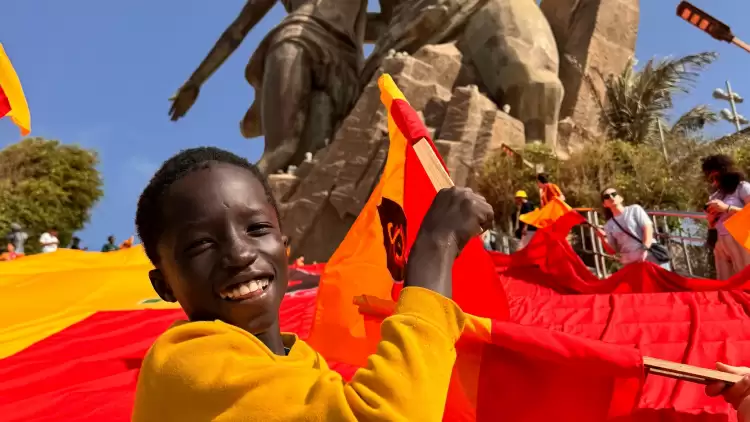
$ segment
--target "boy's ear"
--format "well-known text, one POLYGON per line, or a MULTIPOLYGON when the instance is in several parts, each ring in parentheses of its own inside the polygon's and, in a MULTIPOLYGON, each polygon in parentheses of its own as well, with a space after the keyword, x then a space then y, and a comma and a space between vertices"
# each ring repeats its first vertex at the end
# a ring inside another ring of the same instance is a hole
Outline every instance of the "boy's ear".
POLYGON ((285 235, 284 235, 282 235, 282 240, 285 247, 289 247, 289 242, 290 244, 289 237, 285 235))
POLYGON ((152 285, 154 289, 162 300, 173 303, 177 301, 170 287, 164 278, 160 270, 154 269, 149 272, 149 277, 152 285))

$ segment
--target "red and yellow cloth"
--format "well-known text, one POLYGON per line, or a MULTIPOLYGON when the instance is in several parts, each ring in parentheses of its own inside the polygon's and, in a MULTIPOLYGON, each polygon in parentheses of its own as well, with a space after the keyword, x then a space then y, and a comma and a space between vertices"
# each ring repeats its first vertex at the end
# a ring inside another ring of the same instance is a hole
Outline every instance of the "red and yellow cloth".
POLYGON ((0 118, 5 117, 9 117, 19 128, 21 132, 21 136, 26 136, 30 133, 31 127, 31 120, 28 106, 20 81, 1 43, 0 44, 0 118))
POLYGON ((549 226, 561 217, 573 210, 570 206, 558 197, 553 197, 552 200, 542 207, 520 216, 519 220, 525 223, 540 229, 549 226))
MULTIPOLYGON (((629 415, 637 404, 643 379, 642 360, 636 349, 610 346, 540 329, 531 329, 502 321, 507 318, 507 298, 487 254, 478 238, 468 244, 453 267, 454 300, 467 312, 467 323, 457 347, 457 357, 446 403, 445 421, 601 421, 613 417, 629 415)), ((389 76, 384 74, 379 81, 382 99, 389 116, 390 149, 383 177, 347 236, 328 264, 321 279, 317 313, 309 342, 329 359, 360 365, 374 352, 379 337, 376 329, 368 329, 368 322, 377 327, 378 320, 375 316, 361 313, 357 305, 365 295, 367 303, 383 305, 375 311, 387 313, 391 287, 399 281, 401 257, 406 256, 422 220, 436 193, 411 144, 423 138, 431 142, 426 129, 389 76), (394 233, 401 234, 406 231, 406 242, 393 246, 394 233)))
POLYGON ((103 253, 61 249, 54 253, 33 255, 0 264, 0 346, 0 359, 9 356, 51 335, 100 311, 178 308, 177 305, 160 301, 154 292, 148 277, 148 272, 152 267, 140 246, 114 253, 103 253))
MULTIPOLYGON (((393 290, 398 291, 403 279, 404 266, 422 220, 436 193, 434 188, 413 149, 412 143, 424 138, 434 147, 422 122, 389 75, 383 75, 379 81, 382 101, 388 112, 388 123, 390 142, 387 159, 381 179, 347 235, 326 265, 319 288, 318 307, 309 343, 329 359, 361 366, 375 349, 378 338, 368 335, 368 321, 354 302, 355 297, 364 296, 390 302, 393 290)), ((453 298, 465 312, 501 319, 507 319, 507 300, 495 272, 491 259, 484 249, 478 236, 467 245, 457 260, 454 269, 453 298)), ((377 332, 377 322, 369 330, 377 332)))
POLYGON ((725 221, 724 225, 728 232, 733 236, 736 241, 742 245, 745 249, 750 250, 750 206, 745 206, 742 210, 738 212, 725 221))
MULTIPOLYGON (((156 299, 146 275, 151 267, 139 246, 128 250, 104 254, 60 250, 53 254, 30 256, 0 265, 0 357, 0 412, 7 421, 59 420, 129 421, 136 377, 143 357, 155 338, 183 315, 181 311, 156 299)), ((512 296, 513 314, 524 316, 530 327, 503 321, 508 310, 503 288, 490 261, 492 275, 484 269, 490 257, 480 248, 469 245, 454 267, 455 300, 465 309, 484 317, 469 316, 456 347, 457 355, 445 403, 445 421, 505 421, 509 422, 635 420, 631 412, 636 405, 644 379, 641 356, 635 346, 643 328, 636 319, 642 315, 633 305, 620 310, 625 314, 611 319, 596 306, 597 296, 580 296, 579 300, 591 306, 591 314, 607 321, 606 332, 585 338, 553 331, 576 332, 590 327, 577 324, 579 309, 562 304, 551 309, 547 299, 532 307, 512 296), (627 331, 635 340, 621 346, 602 343, 599 338, 616 336, 627 331)), ((295 292, 285 297, 280 314, 282 331, 296 332, 303 338, 312 322, 322 353, 331 364, 343 357, 344 361, 361 362, 361 353, 369 354, 378 338, 370 329, 375 315, 367 319, 352 302, 365 294, 387 303, 400 279, 408 248, 434 193, 410 145, 418 137, 426 136, 426 130, 388 76, 381 79, 392 139, 385 174, 350 233, 326 268, 316 314, 312 313, 313 290, 295 292)), ((572 225, 580 223, 581 217, 571 211, 540 231, 525 250, 526 257, 515 256, 518 279, 529 274, 550 278, 559 276, 543 270, 579 258, 550 253, 557 248, 551 239, 562 239, 572 225), (534 242, 547 242, 545 247, 534 247, 534 242)), ((695 401, 683 388, 652 392, 652 401, 641 403, 645 413, 659 418, 658 407, 674 420, 714 420, 715 413, 700 410, 688 415, 671 407, 675 402, 695 401)), ((715 349, 727 350, 726 332, 746 332, 746 318, 737 317, 739 306, 730 307, 734 322, 708 332, 711 337, 697 344, 718 359, 715 349)), ((655 322, 647 325, 667 341, 674 332, 691 333, 689 313, 677 323, 662 328, 655 322)), ((618 297, 603 298, 611 306, 621 308, 618 297)), ((395 391, 406 398, 410 391, 395 391)))

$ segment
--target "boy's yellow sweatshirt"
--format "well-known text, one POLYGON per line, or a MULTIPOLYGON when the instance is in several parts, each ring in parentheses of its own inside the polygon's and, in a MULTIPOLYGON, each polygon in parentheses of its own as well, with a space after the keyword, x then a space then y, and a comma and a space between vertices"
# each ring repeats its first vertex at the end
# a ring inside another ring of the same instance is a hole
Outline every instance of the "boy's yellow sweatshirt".
POLYGON ((464 326, 464 314, 454 302, 427 289, 408 287, 401 294, 394 315, 384 320, 381 328, 382 340, 365 368, 359 369, 348 384, 336 371, 330 370, 322 356, 293 335, 284 335, 284 345, 292 348, 288 356, 276 356, 254 336, 243 330, 222 322, 178 322, 158 338, 144 360, 138 380, 133 421, 183 422, 194 421, 254 421, 263 422, 286 421, 401 421, 418 422, 441 421, 452 369, 456 357, 455 344, 464 326))

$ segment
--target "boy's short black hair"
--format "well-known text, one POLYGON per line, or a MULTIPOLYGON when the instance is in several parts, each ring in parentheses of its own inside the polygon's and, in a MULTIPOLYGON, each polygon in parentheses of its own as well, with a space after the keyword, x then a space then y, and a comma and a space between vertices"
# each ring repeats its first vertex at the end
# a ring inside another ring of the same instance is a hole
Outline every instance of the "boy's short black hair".
POLYGON ((549 179, 547 175, 543 173, 539 173, 536 177, 539 182, 544 184, 548 183, 549 179))
POLYGON ((228 151, 213 147, 200 147, 183 150, 165 161, 152 178, 142 193, 138 202, 135 220, 137 231, 149 259, 155 264, 158 259, 157 248, 158 240, 162 233, 162 198, 172 184, 194 171, 207 168, 211 163, 219 163, 237 166, 248 170, 262 185, 268 200, 280 221, 278 207, 267 179, 256 166, 247 160, 228 151))

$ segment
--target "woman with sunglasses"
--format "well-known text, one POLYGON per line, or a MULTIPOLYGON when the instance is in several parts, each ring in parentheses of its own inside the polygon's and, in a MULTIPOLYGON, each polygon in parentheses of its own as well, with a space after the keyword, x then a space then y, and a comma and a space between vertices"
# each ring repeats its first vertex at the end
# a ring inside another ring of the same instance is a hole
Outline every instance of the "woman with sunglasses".
POLYGON ((648 249, 654 241, 654 227, 646 211, 639 205, 624 206, 622 197, 614 188, 608 188, 603 191, 601 196, 606 222, 604 229, 609 245, 613 247, 620 256, 620 262, 625 265, 637 262, 648 261, 669 270, 669 263, 660 263, 652 255, 648 253, 648 249))
POLYGON ((718 280, 726 280, 743 269, 750 264, 750 252, 734 239, 724 226, 724 222, 750 202, 750 183, 746 182, 743 174, 737 168, 733 159, 726 155, 711 155, 702 160, 702 170, 707 180, 715 191, 710 195, 709 200, 704 209, 707 214, 710 228, 716 230, 716 236, 709 246, 713 246, 716 272, 718 280))

